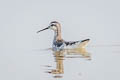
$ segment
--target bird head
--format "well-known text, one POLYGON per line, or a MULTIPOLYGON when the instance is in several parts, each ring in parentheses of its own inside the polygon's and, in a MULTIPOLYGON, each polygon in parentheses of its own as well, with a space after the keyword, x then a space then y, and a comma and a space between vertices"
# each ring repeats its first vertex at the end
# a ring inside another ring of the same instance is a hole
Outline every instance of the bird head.
POLYGON ((37 33, 38 33, 45 30, 50 29, 54 31, 60 30, 60 23, 56 21, 52 21, 49 25, 49 26, 41 30, 37 31, 37 33))

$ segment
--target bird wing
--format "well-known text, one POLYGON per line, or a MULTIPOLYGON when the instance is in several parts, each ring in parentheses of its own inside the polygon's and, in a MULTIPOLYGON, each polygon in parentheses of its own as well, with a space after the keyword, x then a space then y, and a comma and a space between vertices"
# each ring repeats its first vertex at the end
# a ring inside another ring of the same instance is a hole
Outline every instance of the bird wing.
POLYGON ((89 41, 91 39, 83 39, 85 40, 75 41, 65 41, 66 48, 67 46, 76 47, 85 47, 89 41))
POLYGON ((75 44, 80 42, 78 41, 65 41, 66 46, 74 45, 75 44))

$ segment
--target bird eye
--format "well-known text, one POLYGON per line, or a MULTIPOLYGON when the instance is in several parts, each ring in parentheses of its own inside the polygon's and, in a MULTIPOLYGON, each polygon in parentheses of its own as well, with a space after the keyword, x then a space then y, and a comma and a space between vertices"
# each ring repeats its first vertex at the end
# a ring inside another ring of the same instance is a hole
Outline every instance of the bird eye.
POLYGON ((55 24, 51 24, 51 26, 57 26, 55 24))
POLYGON ((54 24, 51 24, 51 26, 54 26, 54 24))

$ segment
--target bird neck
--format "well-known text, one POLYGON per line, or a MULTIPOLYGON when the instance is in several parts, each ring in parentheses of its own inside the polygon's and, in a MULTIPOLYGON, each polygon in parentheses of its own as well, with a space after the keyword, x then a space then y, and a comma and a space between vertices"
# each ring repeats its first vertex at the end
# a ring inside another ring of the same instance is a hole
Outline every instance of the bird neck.
POLYGON ((54 40, 59 41, 63 40, 61 34, 61 27, 57 27, 57 30, 55 32, 54 40))

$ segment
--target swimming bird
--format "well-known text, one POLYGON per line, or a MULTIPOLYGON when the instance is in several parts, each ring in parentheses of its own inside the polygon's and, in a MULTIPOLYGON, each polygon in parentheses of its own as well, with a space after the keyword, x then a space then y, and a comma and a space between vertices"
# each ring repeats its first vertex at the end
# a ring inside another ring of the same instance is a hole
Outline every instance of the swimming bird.
POLYGON ((77 41, 66 41, 62 39, 61 30, 61 24, 60 23, 56 21, 52 21, 49 25, 49 26, 41 30, 37 31, 37 33, 38 33, 45 30, 50 29, 54 31, 54 37, 52 46, 52 50, 55 51, 60 51, 65 49, 78 48, 78 47, 83 48, 87 45, 90 39, 81 40, 77 41))

